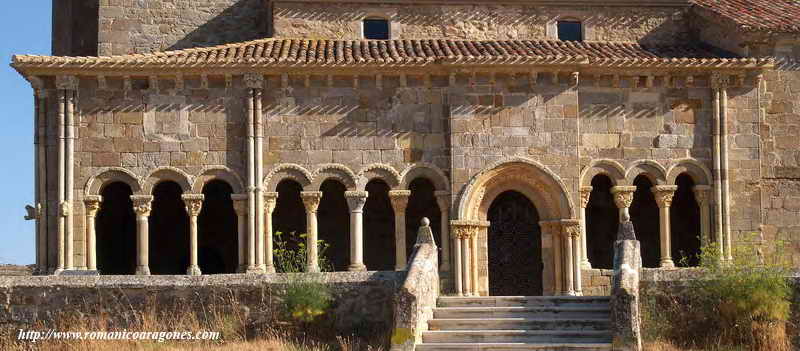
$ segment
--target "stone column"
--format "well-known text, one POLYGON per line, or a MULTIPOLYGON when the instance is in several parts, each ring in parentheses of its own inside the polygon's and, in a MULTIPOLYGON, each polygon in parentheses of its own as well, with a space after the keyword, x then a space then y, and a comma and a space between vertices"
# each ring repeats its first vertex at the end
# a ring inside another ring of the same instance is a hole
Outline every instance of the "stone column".
POLYGON ((562 220, 560 237, 562 241, 564 269, 564 287, 563 291, 565 295, 571 296, 575 296, 574 283, 575 263, 573 253, 573 242, 570 231, 577 228, 573 228, 567 229, 574 224, 567 221, 569 220, 562 220))
POLYGON ((202 275, 198 264, 198 256, 197 219, 201 211, 204 197, 202 194, 184 194, 182 197, 186 205, 186 209, 190 219, 190 263, 187 269, 187 275, 202 275))
POLYGON ((396 261, 395 270, 401 271, 406 269, 406 239, 405 214, 409 197, 411 193, 410 190, 391 190, 389 193, 390 199, 393 207, 395 220, 395 237, 396 261))
POLYGON ((152 207, 153 196, 147 195, 132 195, 131 197, 136 215, 137 229, 137 262, 135 274, 138 275, 150 275, 149 262, 149 222, 148 222, 152 207))
POLYGON ((456 292, 459 296, 472 296, 473 285, 471 282, 471 276, 472 266, 470 258, 471 255, 470 240, 477 228, 475 221, 467 220, 455 220, 451 222, 455 238, 456 280, 455 278, 456 292))
POLYGON ((651 188, 659 208, 661 253, 661 268, 674 268, 675 266, 671 256, 671 243, 670 220, 670 208, 674 193, 677 189, 677 186, 673 185, 656 185, 651 188))
POLYGON ((712 240, 711 233, 710 203, 711 186, 706 185, 696 185, 693 189, 694 195, 700 211, 701 225, 701 232, 700 234, 702 242, 706 244, 715 241, 721 246, 723 241, 719 232, 716 240, 712 240))
POLYGON ((581 235, 581 223, 577 220, 565 220, 561 222, 564 229, 566 242, 568 243, 567 248, 568 246, 567 252, 568 256, 567 261, 572 268, 572 284, 570 288, 575 296, 582 296, 581 265, 580 267, 581 235), (571 256, 569 253, 571 251, 571 256))
POLYGON ((471 281, 472 285, 471 292, 473 296, 480 296, 479 279, 479 254, 478 250, 479 242, 479 238, 482 231, 490 225, 478 221, 474 224, 469 243, 470 241, 471 249, 470 257, 471 257, 470 265, 471 281))
POLYGON ((58 89, 63 89, 65 109, 64 124, 64 138, 65 142, 64 149, 64 201, 65 205, 63 213, 65 220, 65 229, 64 233, 65 237, 65 251, 64 270, 74 270, 74 213, 73 209, 74 203, 74 159, 75 121, 76 93, 79 83, 77 77, 73 76, 60 76, 56 78, 56 84, 58 89))
MULTIPOLYGON (((248 82, 248 95, 246 99, 247 117, 247 126, 246 130, 247 142, 247 185, 248 203, 247 252, 247 273, 258 273, 257 258, 257 241, 256 236, 258 232, 257 221, 256 217, 258 217, 256 191, 258 186, 264 179, 256 179, 255 152, 256 148, 255 141, 255 127, 254 98, 255 94, 253 89, 249 88, 252 84, 248 82)), ((253 75, 245 75, 245 82, 253 75)))
POLYGON ((712 127, 713 143, 713 167, 715 218, 715 233, 723 239, 719 241, 722 260, 732 259, 731 254, 730 230, 728 222, 729 213, 727 172, 728 168, 727 151, 727 89, 729 82, 729 76, 715 71, 711 76, 711 85, 714 97, 713 108, 713 123, 712 127))
POLYGON ((238 262, 237 273, 245 273, 247 269, 247 265, 245 257, 247 253, 247 235, 246 237, 247 225, 246 219, 247 217, 247 194, 231 194, 231 198, 233 201, 233 206, 237 216, 237 235, 238 257, 238 262))
POLYGON ((441 271, 449 273, 451 272, 450 252, 449 217, 449 213, 451 196, 449 192, 443 191, 435 191, 438 206, 441 214, 441 243, 438 244, 442 246, 442 258, 441 271))
POLYGON ((265 248, 266 258, 265 269, 266 273, 275 273, 276 271, 274 263, 273 239, 273 224, 272 215, 277 204, 278 192, 266 192, 265 195, 265 240, 266 244, 265 248))
POLYGON ((348 191, 344 193, 350 210, 350 260, 351 264, 348 268, 349 271, 367 271, 366 267, 363 262, 363 208, 368 197, 368 192, 364 191, 348 191))
POLYGON ((102 197, 97 195, 89 195, 84 198, 86 212, 86 232, 85 249, 87 269, 91 271, 97 271, 96 250, 96 234, 95 221, 96 215, 101 205, 102 197))
POLYGON ((587 240, 587 231, 586 210, 593 187, 589 186, 584 186, 580 188, 580 237, 580 269, 592 269, 591 264, 588 259, 587 240))
POLYGON ((66 146, 65 124, 66 126, 65 113, 66 98, 65 91, 60 86, 57 93, 57 120, 58 142, 58 151, 57 198, 59 208, 57 218, 57 263, 55 272, 53 273, 57 275, 64 271, 65 267, 65 244, 66 219, 70 211, 69 203, 65 201, 65 162, 66 156, 65 152, 66 146))
POLYGON ((462 272, 463 260, 461 254, 461 239, 462 233, 460 232, 461 228, 459 227, 454 227, 454 241, 455 279, 455 293, 459 296, 464 296, 464 292, 462 280, 463 280, 462 272))
POLYGON ((307 272, 319 272, 320 270, 318 259, 318 248, 317 239, 318 235, 317 222, 317 210, 323 193, 319 191, 315 191, 307 192, 305 191, 300 193, 306 210, 307 220, 307 272))
POLYGON ((615 186, 611 188, 611 192, 614 198, 614 201, 617 207, 620 211, 620 223, 627 221, 630 219, 629 209, 632 203, 633 199, 633 195, 636 190, 636 186, 615 186))

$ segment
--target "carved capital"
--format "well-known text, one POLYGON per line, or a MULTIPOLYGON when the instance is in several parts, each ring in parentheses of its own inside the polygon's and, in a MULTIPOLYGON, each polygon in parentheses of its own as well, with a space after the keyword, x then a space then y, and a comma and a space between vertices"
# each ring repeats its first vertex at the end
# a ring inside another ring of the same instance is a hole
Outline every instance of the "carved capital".
POLYGON ((37 220, 41 218, 42 212, 42 208, 41 204, 37 203, 35 207, 30 205, 26 205, 25 207, 27 215, 23 218, 26 220, 37 220))
POLYGON ((586 208, 590 199, 591 191, 592 193, 593 187, 591 186, 583 186, 580 188, 581 206, 582 208, 586 208))
POLYGON ((95 217, 101 206, 102 196, 95 195, 91 195, 84 198, 84 202, 87 216, 91 217, 95 217))
POLYGON ((316 213, 322 196, 322 192, 318 191, 305 192, 301 192, 301 197, 307 212, 316 213))
POLYGON ((727 74, 723 74, 719 72, 713 72, 711 75, 711 87, 716 90, 726 89, 729 85, 730 79, 727 74))
POLYGON ((653 192, 655 199, 659 208, 670 207, 674 196, 675 191, 677 190, 677 186, 673 185, 658 185, 651 188, 651 192, 653 192))
POLYGON ((264 77, 262 74, 254 73, 246 73, 244 76, 244 82, 247 88, 254 89, 263 89, 264 83, 264 77))
POLYGON ((72 206, 70 202, 68 201, 64 201, 59 204, 59 215, 62 217, 68 217, 72 212, 72 206))
POLYGON ((555 236, 560 235, 562 227, 561 221, 555 220, 548 220, 546 221, 540 221, 539 224, 541 231, 543 235, 548 235, 555 236))
POLYGON ((268 214, 272 214, 277 204, 277 201, 279 193, 277 192, 265 192, 264 194, 265 206, 265 210, 268 214))
POLYGON ((568 219, 566 220, 561 220, 561 225, 563 229, 563 235, 567 238, 578 238, 580 235, 580 221, 572 219, 568 219))
POLYGON ((611 192, 614 198, 614 201, 618 209, 619 208, 629 208, 633 200, 633 195, 636 190, 636 186, 615 186, 611 188, 611 192))
POLYGON ((395 213, 405 212, 411 192, 410 190, 390 190, 389 193, 390 200, 394 209, 395 213))
POLYGON ((455 220, 450 222, 453 234, 456 238, 461 239, 469 239, 477 235, 480 228, 487 227, 489 226, 489 222, 484 221, 472 220, 455 220))
POLYGON ((77 90, 79 85, 79 81, 77 77, 69 75, 63 76, 56 76, 56 88, 62 90, 77 90))
POLYGON ((187 213, 192 217, 199 216, 202 208, 204 198, 204 194, 183 194, 182 198, 186 206, 187 213))
POLYGON ((347 201, 349 208, 351 212, 362 212, 368 197, 368 191, 345 191, 345 197, 347 201))
POLYGON ((133 208, 135 212, 138 216, 142 216, 146 217, 150 216, 150 213, 152 209, 152 204, 153 196, 147 195, 132 195, 131 199, 133 203, 133 208))
POLYGON ((249 197, 247 194, 231 194, 231 198, 233 202, 234 211, 236 212, 237 216, 245 216, 247 213, 248 204, 247 201, 249 197))
POLYGON ((570 86, 574 86, 572 87, 578 86, 579 82, 579 72, 572 72, 570 75, 570 86))
POLYGON ((695 198, 699 205, 703 206, 707 205, 710 201, 710 194, 713 187, 706 185, 696 185, 693 189, 694 194, 695 198))

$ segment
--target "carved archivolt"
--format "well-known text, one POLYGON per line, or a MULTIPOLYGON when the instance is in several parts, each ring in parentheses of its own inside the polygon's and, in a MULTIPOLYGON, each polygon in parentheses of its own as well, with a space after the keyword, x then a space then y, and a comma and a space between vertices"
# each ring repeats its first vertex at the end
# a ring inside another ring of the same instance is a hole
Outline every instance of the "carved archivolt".
POLYGON ((174 167, 160 167, 152 172, 145 180, 144 192, 147 194, 151 194, 156 185, 162 182, 168 181, 172 181, 178 184, 182 189, 184 193, 188 193, 192 191, 193 178, 184 171, 174 167))
POLYGON ((433 164, 427 163, 415 163, 404 170, 401 175, 402 183, 404 189, 408 189, 411 182, 418 178, 424 178, 429 180, 435 186, 436 190, 449 190, 449 182, 448 178, 442 170, 433 164))
POLYGON ((300 165, 294 164, 280 164, 271 170, 266 176, 263 184, 266 184, 267 191, 276 191, 278 183, 286 179, 290 179, 296 181, 304 188, 305 188, 311 184, 313 176, 310 172, 300 165))
POLYGON ((592 162, 584 168, 581 174, 581 185, 586 186, 590 186, 594 177, 601 174, 608 176, 611 180, 613 185, 628 185, 625 176, 625 169, 620 163, 614 160, 604 159, 596 160, 592 162))
POLYGON ((696 185, 709 185, 712 178, 711 171, 702 163, 697 160, 688 158, 686 159, 676 160, 666 173, 667 175, 667 184, 675 184, 677 177, 684 173, 688 174, 692 179, 696 185))
POLYGON ((390 188, 394 189, 398 187, 402 178, 399 172, 391 166, 386 164, 370 164, 361 169, 358 174, 358 189, 363 190, 368 182, 376 178, 381 179, 387 183, 390 188))
POLYGON ((199 176, 195 179, 192 192, 198 194, 202 193, 204 186, 209 182, 215 180, 222 180, 231 186, 234 194, 244 193, 245 189, 241 177, 233 170, 225 166, 206 166, 201 172, 199 176))
POLYGON ((121 182, 127 184, 131 189, 133 195, 142 194, 142 180, 129 170, 118 167, 101 168, 95 175, 90 177, 87 182, 84 189, 84 193, 86 196, 95 195, 99 195, 104 187, 109 184, 116 182, 121 182))
POLYGON ((631 164, 626 172, 626 177, 627 184, 633 184, 636 177, 640 175, 644 175, 655 185, 659 185, 666 184, 666 170, 663 166, 656 162, 651 160, 638 160, 631 164))
POLYGON ((322 164, 313 174, 312 189, 319 189, 324 181, 328 179, 335 179, 342 183, 347 189, 351 190, 356 188, 356 181, 357 177, 355 173, 350 170, 347 166, 340 164, 322 164))
POLYGON ((465 187, 458 203, 458 218, 467 219, 485 219, 488 208, 495 197, 508 190, 513 190, 521 192, 532 201, 543 218, 572 218, 574 213, 571 201, 567 195, 566 187, 557 175, 536 161, 521 157, 514 157, 494 163, 474 176, 465 187))

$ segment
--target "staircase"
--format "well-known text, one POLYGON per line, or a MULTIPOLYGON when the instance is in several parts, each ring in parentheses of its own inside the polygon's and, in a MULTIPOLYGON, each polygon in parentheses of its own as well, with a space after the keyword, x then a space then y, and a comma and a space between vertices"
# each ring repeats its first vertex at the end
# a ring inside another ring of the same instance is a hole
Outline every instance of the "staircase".
POLYGON ((423 343, 416 346, 416 350, 425 351, 438 350, 491 351, 516 350, 565 351, 588 351, 611 350, 611 342, 609 297, 578 297, 564 296, 542 297, 521 297, 440 297, 433 319, 429 321, 429 331, 423 332, 423 343))

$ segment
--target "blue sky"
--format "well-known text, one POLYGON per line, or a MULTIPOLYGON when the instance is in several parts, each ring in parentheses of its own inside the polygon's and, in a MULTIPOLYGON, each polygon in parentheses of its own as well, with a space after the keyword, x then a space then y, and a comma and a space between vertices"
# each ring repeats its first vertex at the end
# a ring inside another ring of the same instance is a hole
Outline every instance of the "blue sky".
POLYGON ((0 200, 0 263, 25 264, 34 263, 34 223, 24 220, 24 206, 34 202, 33 171, 33 93, 28 83, 14 70, 8 65, 13 54, 50 54, 51 22, 51 0, 29 0, 7 4, 4 11, 0 12, 0 60, 0 103, 2 114, 0 130, 0 182, 2 189, 0 200))

